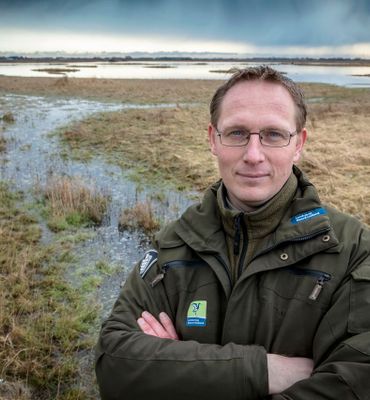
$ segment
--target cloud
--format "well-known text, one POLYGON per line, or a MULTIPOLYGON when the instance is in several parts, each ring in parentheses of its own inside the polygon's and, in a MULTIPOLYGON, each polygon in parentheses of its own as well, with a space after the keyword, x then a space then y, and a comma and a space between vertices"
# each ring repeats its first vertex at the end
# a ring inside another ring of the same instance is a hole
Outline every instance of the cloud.
POLYGON ((221 41, 250 44, 258 46, 340 46, 361 43, 370 43, 370 2, 366 0, 313 0, 309 1, 295 0, 180 0, 57 0, 0 0, 1 11, 0 24, 3 28, 8 26, 38 30, 51 30, 80 33, 141 36, 145 35, 167 37, 185 40, 221 41))

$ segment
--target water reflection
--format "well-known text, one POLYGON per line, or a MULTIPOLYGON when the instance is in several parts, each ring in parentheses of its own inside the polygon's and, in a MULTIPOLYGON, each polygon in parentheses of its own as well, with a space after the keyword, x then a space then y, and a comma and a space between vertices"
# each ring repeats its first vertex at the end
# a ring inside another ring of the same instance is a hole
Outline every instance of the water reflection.
MULTIPOLYGON (((41 63, 16 63, 10 64, 0 63, 0 75, 14 76, 37 77, 63 76, 62 74, 72 77, 86 78, 139 79, 226 79, 229 75, 226 71, 234 67, 244 67, 248 65, 259 65, 263 63, 231 62, 172 62, 149 61, 145 62, 122 62, 76 63, 55 64, 41 63), (67 69, 77 70, 75 71, 48 74, 47 69, 67 69), (38 71, 43 69, 46 71, 38 71)), ((365 87, 370 86, 370 76, 363 75, 370 75, 370 67, 356 66, 324 66, 302 65, 289 65, 276 63, 272 65, 279 70, 287 73, 292 78, 299 82, 310 82, 329 83, 344 86, 360 86, 365 87)))

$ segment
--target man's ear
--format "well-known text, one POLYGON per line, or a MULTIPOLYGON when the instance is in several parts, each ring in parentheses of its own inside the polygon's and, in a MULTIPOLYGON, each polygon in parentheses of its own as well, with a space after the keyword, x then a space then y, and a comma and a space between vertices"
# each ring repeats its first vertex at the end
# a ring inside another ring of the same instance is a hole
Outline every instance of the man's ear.
POLYGON ((304 144, 305 144, 307 136, 307 132, 306 128, 303 128, 297 135, 297 139, 296 143, 295 154, 293 160, 295 163, 298 162, 301 156, 304 144))
POLYGON ((213 155, 217 156, 216 143, 216 138, 215 129, 211 123, 209 123, 208 126, 208 137, 210 148, 211 151, 213 155))

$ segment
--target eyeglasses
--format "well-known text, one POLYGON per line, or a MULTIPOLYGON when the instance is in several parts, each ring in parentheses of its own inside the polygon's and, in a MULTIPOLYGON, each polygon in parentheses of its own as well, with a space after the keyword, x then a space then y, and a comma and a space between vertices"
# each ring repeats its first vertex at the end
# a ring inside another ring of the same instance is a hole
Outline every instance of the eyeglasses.
POLYGON ((258 132, 250 132, 245 129, 235 129, 223 132, 220 132, 216 127, 217 136, 219 136, 221 144, 225 146, 234 147, 239 147, 246 146, 249 142, 251 135, 258 135, 260 140, 261 145, 268 147, 287 147, 290 143, 291 137, 297 135, 297 132, 290 132, 278 129, 264 129, 258 132))

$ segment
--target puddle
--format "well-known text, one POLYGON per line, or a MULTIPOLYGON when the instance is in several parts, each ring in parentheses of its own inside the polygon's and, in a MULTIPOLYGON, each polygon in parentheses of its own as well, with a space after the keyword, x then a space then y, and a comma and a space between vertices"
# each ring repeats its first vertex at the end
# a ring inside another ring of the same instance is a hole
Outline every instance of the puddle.
MULTIPOLYGON (((115 267, 115 273, 104 280, 98 292, 99 298, 103 308, 102 318, 106 317, 119 293, 120 285, 136 262, 140 259, 149 246, 148 240, 139 232, 118 232, 118 219, 121 209, 132 206, 139 201, 145 201, 148 196, 153 196, 154 213, 162 220, 173 219, 179 215, 194 201, 190 195, 169 190, 164 191, 147 185, 144 189, 128 179, 128 171, 124 171, 119 167, 106 163, 101 156, 86 162, 63 159, 60 155, 61 146, 58 137, 50 134, 57 128, 101 111, 112 111, 127 108, 171 107, 175 104, 146 105, 103 103, 74 99, 55 99, 31 96, 3 95, 0 99, 0 115, 10 111, 14 114, 15 123, 4 125, 4 135, 7 140, 7 152, 0 154, 0 180, 12 181, 12 186, 22 191, 32 199, 32 192, 37 182, 43 185, 51 174, 59 175, 78 176, 84 182, 93 184, 101 191, 110 195, 112 199, 104 224, 93 231, 92 237, 80 244, 76 250, 76 259, 71 263, 70 270, 74 280, 81 276, 92 273, 100 260, 115 267)), ((48 242, 54 236, 44 225, 42 241, 48 242)))

